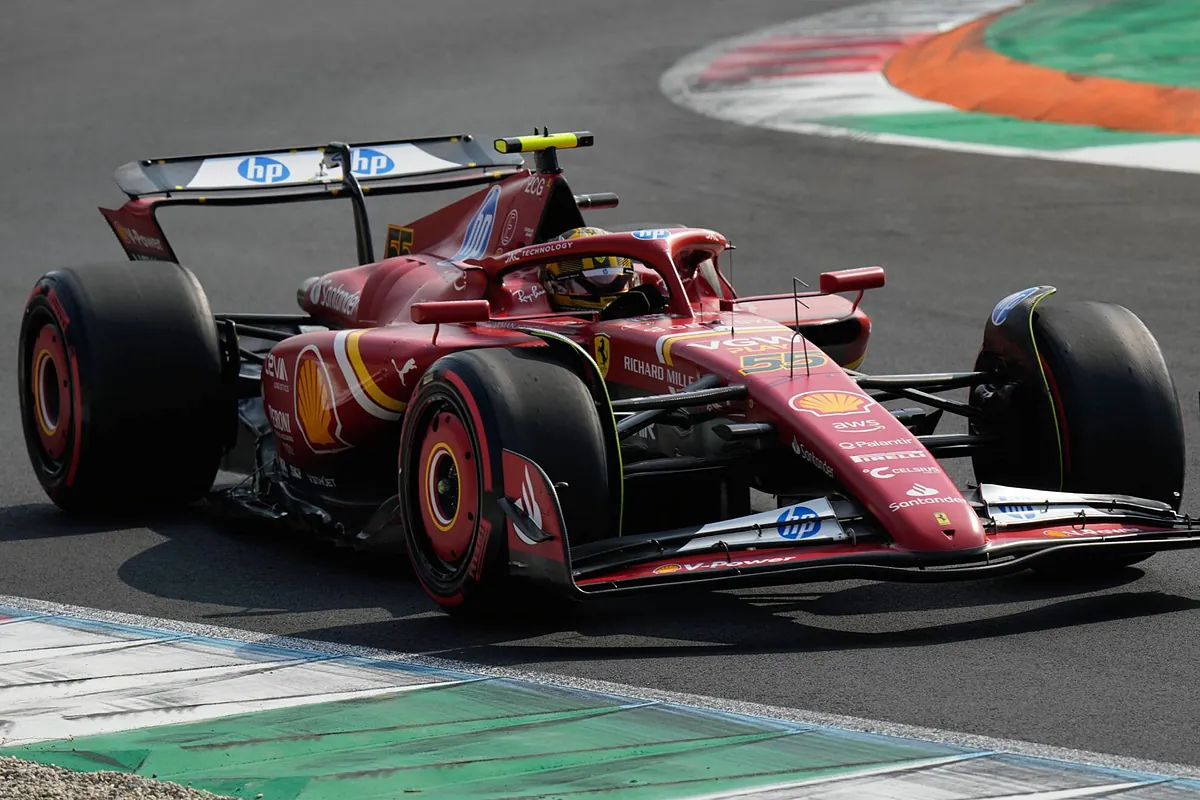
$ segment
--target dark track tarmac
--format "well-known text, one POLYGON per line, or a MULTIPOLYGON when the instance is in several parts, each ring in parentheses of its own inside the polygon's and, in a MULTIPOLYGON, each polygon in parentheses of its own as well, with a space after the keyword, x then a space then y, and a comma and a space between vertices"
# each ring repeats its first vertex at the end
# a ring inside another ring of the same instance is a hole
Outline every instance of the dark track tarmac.
MULTIPOLYGON (((43 0, 11 4, 0 34, 0 138, 5 190, 0 209, 0 325, 11 354, 0 380, 10 411, 0 422, 0 594, 373 646, 1149 758, 1199 764, 1200 555, 1160 556, 1108 583, 1056 586, 1021 577, 950 587, 831 584, 589 608, 567 632, 463 629, 435 611, 403 571, 272 537, 239 535, 193 520, 142 521, 127 528, 73 524, 47 504, 27 465, 17 417, 16 338, 22 304, 39 273, 56 266, 122 257, 96 208, 123 199, 110 178, 116 165, 141 157, 445 133, 520 134, 536 126, 594 131, 597 147, 563 155, 576 191, 617 191, 623 207, 591 215, 591 222, 682 221, 723 230, 739 245, 733 277, 743 292, 778 290, 830 268, 883 263, 890 285, 867 299, 876 327, 867 369, 901 371, 970 367, 990 307, 1007 293, 1041 281, 1058 286, 1062 295, 1121 302, 1143 317, 1161 341, 1184 403, 1191 458, 1185 508, 1200 509, 1196 470, 1200 324, 1194 306, 1200 248, 1200 180, 1187 176, 858 144, 736 127, 675 107, 658 92, 658 78, 677 58, 713 40, 846 3, 785 0, 614 0, 601 4, 531 2, 316 2, 90 3, 43 0)), ((186 209, 162 214, 176 251, 197 271, 217 309, 290 310, 301 278, 354 262, 350 206, 325 203, 260 210, 186 209)), ((375 227, 411 219, 443 200, 376 203, 375 227)))

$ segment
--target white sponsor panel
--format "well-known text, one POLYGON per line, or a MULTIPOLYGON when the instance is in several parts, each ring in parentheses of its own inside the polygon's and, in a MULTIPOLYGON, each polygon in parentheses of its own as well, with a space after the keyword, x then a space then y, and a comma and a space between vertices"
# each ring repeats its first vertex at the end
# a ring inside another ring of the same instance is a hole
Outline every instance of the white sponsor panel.
MULTIPOLYGON (((980 494, 993 521, 1000 527, 1021 527, 1075 520, 1080 521, 1106 519, 1136 513, 1136 509, 1114 507, 1108 509, 1101 500, 1074 493, 1036 490, 987 484, 980 485, 980 494)), ((1162 514, 1167 525, 1175 520, 1175 514, 1169 505, 1157 501, 1128 498, 1135 504, 1144 508, 1146 513, 1156 516, 1162 514)))
POLYGON ((711 548, 723 542, 731 547, 738 547, 780 540, 827 541, 841 541, 849 538, 838 522, 831 504, 825 498, 814 498, 803 503, 702 526, 696 532, 696 537, 680 548, 679 553, 711 548), (731 533, 727 531, 748 527, 753 530, 731 533))
MULTIPOLYGON (((198 170, 185 188, 194 190, 205 189, 282 185, 286 186, 311 183, 341 182, 341 166, 324 167, 325 154, 314 149, 295 152, 281 152, 250 156, 235 156, 203 159, 198 170)), ((361 178, 392 177, 441 171, 461 165, 432 155, 413 144, 401 143, 352 149, 352 173, 361 178)))
POLYGON ((920 459, 929 457, 929 452, 922 450, 909 450, 907 451, 893 451, 878 453, 871 453, 851 456, 851 460, 856 463, 866 463, 875 462, 920 459))

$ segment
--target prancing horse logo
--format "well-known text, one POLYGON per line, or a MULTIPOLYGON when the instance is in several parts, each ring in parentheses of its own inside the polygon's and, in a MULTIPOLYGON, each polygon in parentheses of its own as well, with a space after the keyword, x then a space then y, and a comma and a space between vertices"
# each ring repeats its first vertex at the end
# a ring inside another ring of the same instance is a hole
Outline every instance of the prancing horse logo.
POLYGON ((611 358, 611 345, 608 335, 601 334, 596 336, 594 346, 595 359, 602 375, 606 380, 611 358))

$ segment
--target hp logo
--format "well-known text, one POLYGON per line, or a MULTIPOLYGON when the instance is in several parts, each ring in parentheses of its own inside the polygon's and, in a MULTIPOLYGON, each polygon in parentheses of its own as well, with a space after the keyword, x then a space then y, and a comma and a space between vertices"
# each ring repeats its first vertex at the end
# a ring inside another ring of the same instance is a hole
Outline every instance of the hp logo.
POLYGON ((1033 505, 1015 505, 1008 504, 1004 505, 998 505, 997 509, 1000 513, 1020 519, 1031 520, 1037 518, 1038 514, 1033 505))
POLYGON ((270 184, 287 180, 290 176, 290 171, 284 164, 272 158, 261 156, 252 156, 239 163, 237 171, 244 179, 259 183, 270 184))
POLYGON ((815 535, 821 530, 822 524, 818 516, 812 509, 802 506, 796 506, 784 511, 778 518, 777 522, 779 535, 787 540, 804 539, 815 535))
POLYGON ((358 175, 373 176, 387 174, 395 168, 395 163, 389 156, 377 150, 366 148, 352 152, 353 162, 352 173, 358 175))

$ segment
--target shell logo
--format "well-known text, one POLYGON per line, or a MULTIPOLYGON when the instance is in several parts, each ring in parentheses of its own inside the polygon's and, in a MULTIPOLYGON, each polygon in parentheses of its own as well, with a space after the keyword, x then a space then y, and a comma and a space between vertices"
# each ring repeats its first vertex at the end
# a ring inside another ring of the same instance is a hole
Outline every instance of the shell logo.
POLYGON ((841 416, 867 414, 876 402, 864 395, 840 391, 816 391, 803 393, 793 396, 789 401, 789 406, 796 410, 820 416, 841 416))
POLYGON ((335 452, 349 447, 341 437, 341 424, 334 401, 332 381, 318 350, 314 345, 308 345, 298 355, 294 372, 294 401, 297 419, 306 442, 315 453, 335 452))
POLYGON ((663 574, 668 574, 676 572, 683 568, 677 564, 666 564, 653 569, 652 574, 658 575, 663 574))

